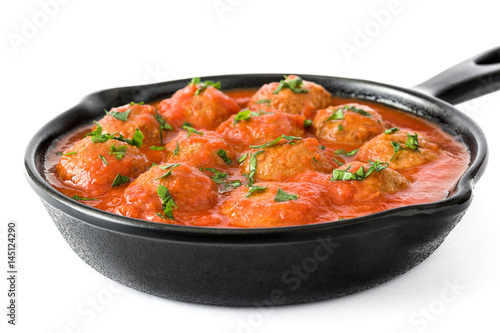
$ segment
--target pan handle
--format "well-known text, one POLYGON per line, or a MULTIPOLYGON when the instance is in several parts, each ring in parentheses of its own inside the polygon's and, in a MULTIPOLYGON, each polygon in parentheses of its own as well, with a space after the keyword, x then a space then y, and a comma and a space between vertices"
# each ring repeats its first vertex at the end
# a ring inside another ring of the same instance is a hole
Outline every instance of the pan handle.
POLYGON ((473 99, 500 89, 500 47, 495 48, 468 59, 450 68, 413 88, 413 89, 438 98, 443 100, 451 104, 458 104, 473 99))

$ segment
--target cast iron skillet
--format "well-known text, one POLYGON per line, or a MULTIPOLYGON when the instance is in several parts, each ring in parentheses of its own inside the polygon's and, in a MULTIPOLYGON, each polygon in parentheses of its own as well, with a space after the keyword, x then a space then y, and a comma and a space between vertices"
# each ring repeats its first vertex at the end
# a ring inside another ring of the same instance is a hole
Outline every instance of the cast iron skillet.
MULTIPOLYGON (((427 258, 440 244, 462 217, 471 203, 473 187, 484 171, 487 159, 487 145, 484 134, 475 122, 448 103, 455 104, 477 97, 500 88, 500 48, 496 48, 457 65, 411 90, 373 82, 342 78, 299 74, 302 78, 322 85, 334 95, 381 103, 415 114, 439 124, 445 131, 456 134, 467 146, 471 154, 471 164, 446 199, 433 203, 397 208, 367 216, 340 221, 290 227, 243 229, 227 229, 163 224, 122 217, 86 206, 63 195, 51 187, 44 176, 44 158, 53 141, 74 128, 102 116, 102 110, 134 101, 150 102, 166 98, 189 82, 184 80, 106 90, 89 95, 77 105, 46 124, 32 139, 26 151, 25 162, 27 179, 42 201, 63 236, 71 247, 85 262, 104 275, 122 284, 151 294, 183 301, 218 305, 247 306, 280 305, 315 301, 341 296, 377 285, 409 270, 427 258)), ((221 82, 223 89, 260 87, 264 83, 281 80, 283 74, 246 74, 209 77, 203 79, 221 82)))

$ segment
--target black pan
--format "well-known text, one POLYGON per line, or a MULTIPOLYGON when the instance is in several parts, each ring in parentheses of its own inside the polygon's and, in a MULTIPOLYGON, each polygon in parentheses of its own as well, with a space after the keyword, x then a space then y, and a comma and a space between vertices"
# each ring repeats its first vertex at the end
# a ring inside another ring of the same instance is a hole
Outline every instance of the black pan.
MULTIPOLYGON (((215 305, 252 306, 278 305, 308 302, 338 297, 378 285, 413 268, 433 253, 463 216, 471 203, 473 186, 484 172, 487 159, 487 143, 483 133, 476 123, 451 105, 477 97, 500 88, 500 47, 470 59, 411 89, 401 88, 362 80, 299 74, 302 78, 322 85, 334 95, 381 103, 430 120, 461 139, 471 152, 471 163, 447 198, 438 202, 397 208, 367 216, 340 221, 307 225, 275 228, 233 229, 169 225, 122 217, 86 206, 63 195, 50 186, 43 173, 45 155, 55 140, 80 125, 101 117, 102 110, 134 101, 150 102, 169 97, 189 82, 182 80, 149 85, 111 89, 88 95, 79 104, 50 121, 33 137, 26 151, 25 162, 27 179, 42 201, 63 236, 74 251, 87 263, 100 273, 124 285, 152 294, 178 300, 215 305)), ((221 82, 223 88, 257 88, 266 83, 280 80, 283 74, 247 74, 207 77, 203 79, 221 82)))

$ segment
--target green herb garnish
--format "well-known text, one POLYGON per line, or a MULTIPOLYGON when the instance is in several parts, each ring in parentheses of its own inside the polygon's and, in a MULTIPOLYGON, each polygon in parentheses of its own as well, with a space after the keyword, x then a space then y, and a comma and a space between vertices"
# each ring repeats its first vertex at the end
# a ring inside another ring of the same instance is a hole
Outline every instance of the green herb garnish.
POLYGON ((248 190, 247 195, 246 193, 245 197, 248 197, 253 193, 257 191, 263 191, 267 189, 268 187, 253 186, 253 185, 251 186, 247 186, 248 190))
POLYGON ((103 155, 98 154, 98 155, 103 162, 104 164, 108 166, 109 164, 103 155))
POLYGON ((269 99, 261 99, 254 104, 268 104, 266 105, 270 106, 271 100, 269 99))
POLYGON ((226 164, 230 165, 232 162, 232 160, 227 156, 225 151, 222 149, 220 149, 217 153, 217 155, 221 157, 226 164))
POLYGON ((109 133, 102 133, 103 130, 101 125, 95 121, 94 122, 97 126, 95 130, 85 135, 84 137, 90 136, 93 143, 102 143, 112 139, 123 142, 127 143, 138 148, 142 145, 143 139, 144 137, 142 133, 139 129, 136 129, 134 135, 132 139, 125 139, 123 135, 119 133, 107 134, 109 133))
POLYGON ((127 146, 120 146, 116 147, 115 145, 111 145, 110 150, 110 155, 115 155, 115 158, 119 160, 123 158, 125 155, 127 151, 127 146))
POLYGON ((200 77, 194 77, 190 82, 190 84, 197 86, 197 90, 195 91, 194 95, 198 95, 202 92, 207 88, 211 86, 217 89, 219 89, 222 87, 221 86, 220 82, 208 81, 206 81, 202 82, 200 77))
POLYGON ((104 110, 106 114, 112 117, 122 121, 127 121, 131 109, 129 107, 129 109, 123 112, 111 111, 104 110))
POLYGON ((279 202, 284 202, 292 200, 297 200, 299 196, 295 194, 291 194, 287 193, 280 188, 279 187, 276 196, 275 194, 274 201, 279 202))
POLYGON ((157 147, 159 146, 152 146, 151 145, 150 150, 159 151, 161 151, 167 148, 163 146, 157 147))
POLYGON ((405 148, 418 151, 419 142, 418 141, 418 137, 417 133, 414 133, 412 136, 409 132, 407 135, 407 140, 405 144, 405 148))
POLYGON ((187 136, 185 137, 188 137, 193 133, 201 135, 204 135, 204 133, 196 130, 190 123, 186 122, 184 122, 182 128, 187 130, 188 132, 187 136))
POLYGON ((176 147, 173 152, 173 155, 176 156, 179 152, 179 145, 177 141, 176 143, 176 147))
POLYGON ((122 175, 118 173, 118 174, 115 178, 112 184, 112 187, 115 187, 121 185, 130 181, 130 178, 124 175, 122 175))
POLYGON ((157 178, 154 179, 157 180, 167 177, 171 175, 173 170, 179 166, 180 166, 180 163, 175 163, 177 164, 168 164, 158 167, 164 170, 170 169, 167 172, 161 176, 157 178))
POLYGON ((249 173, 247 176, 248 182, 248 186, 252 186, 255 181, 254 178, 257 168, 257 160, 256 156, 265 152, 262 150, 261 150, 250 155, 249 168, 249 173))
POLYGON ((268 148, 274 146, 280 142, 282 138, 289 141, 297 140, 301 140, 303 138, 291 136, 287 136, 283 134, 282 135, 278 137, 274 140, 264 143, 266 144, 260 145, 251 145, 248 147, 258 149, 264 148, 268 148))
POLYGON ((311 126, 312 124, 312 120, 308 119, 305 119, 304 122, 304 128, 307 128, 311 126))
POLYGON ((162 208, 163 214, 159 213, 155 214, 165 219, 169 219, 174 220, 173 213, 173 207, 177 208, 177 206, 174 201, 167 187, 160 184, 157 189, 157 193, 162 203, 162 208))
POLYGON ((395 127, 388 129, 383 132, 386 134, 392 134, 400 130, 399 128, 395 127))
POLYGON ((233 127, 239 121, 244 120, 248 121, 249 120, 252 118, 260 116, 266 114, 273 114, 273 112, 257 111, 252 111, 248 109, 246 109, 239 112, 236 115, 233 121, 233 127))
POLYGON ((247 157, 248 153, 246 153, 244 154, 237 159, 237 162, 240 163, 244 162, 247 157))
POLYGON ((280 80, 280 82, 277 88, 272 93, 272 94, 276 94, 280 92, 281 90, 286 88, 291 90, 295 93, 308 93, 308 89, 302 89, 301 87, 303 83, 303 81, 299 76, 295 79, 289 79, 289 77, 285 75, 284 79, 280 80))
POLYGON ((349 152, 343 149, 339 149, 334 152, 336 156, 352 156, 356 154, 359 150, 359 148, 357 149, 355 149, 349 152))
POLYGON ((81 197, 77 195, 75 195, 71 197, 72 199, 82 201, 91 201, 100 200, 96 198, 81 197))
POLYGON ((343 114, 344 109, 342 108, 336 109, 338 110, 333 111, 332 115, 327 118, 326 121, 327 122, 331 120, 343 120, 344 118, 344 112, 343 114))
POLYGON ((371 173, 375 172, 379 172, 387 168, 389 164, 388 162, 382 162, 378 160, 376 161, 370 161, 368 165, 369 167, 367 171, 362 165, 357 171, 353 173, 349 171, 352 165, 349 165, 346 169, 342 170, 338 169, 334 169, 331 176, 330 181, 339 181, 356 180, 360 181, 366 179, 371 173))

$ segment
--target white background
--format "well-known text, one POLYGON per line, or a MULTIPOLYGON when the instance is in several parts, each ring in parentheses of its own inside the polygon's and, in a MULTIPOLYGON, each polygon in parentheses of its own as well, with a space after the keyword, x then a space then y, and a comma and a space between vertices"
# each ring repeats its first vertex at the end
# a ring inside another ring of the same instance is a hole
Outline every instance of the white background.
POLYGON ((411 88, 456 63, 500 44, 498 7, 488 0, 462 1, 400 0, 396 10, 378 24, 374 14, 394 7, 389 0, 323 1, 208 0, 202 1, 84 1, 26 0, 1 2, 0 9, 2 60, 0 64, 2 108, 0 182, 1 222, 0 240, 1 268, 6 266, 6 222, 14 219, 18 224, 18 325, 14 327, 6 324, 7 286, 3 271, 0 286, 0 327, 7 327, 9 332, 161 332, 182 331, 225 332, 312 332, 320 330, 331 332, 448 332, 483 331, 498 326, 498 300, 500 296, 498 190, 500 91, 459 106, 484 128, 490 147, 490 166, 475 189, 475 198, 467 214, 438 250, 422 264, 404 275, 373 289, 335 300, 263 310, 248 308, 227 308, 187 304, 151 296, 118 285, 91 269, 72 252, 60 235, 37 197, 24 178, 23 153, 29 139, 42 125, 92 92, 107 88, 214 74, 265 72, 304 73, 362 78, 411 88), (371 35, 350 57, 342 52, 341 45, 355 45, 356 34, 368 28, 371 35))

